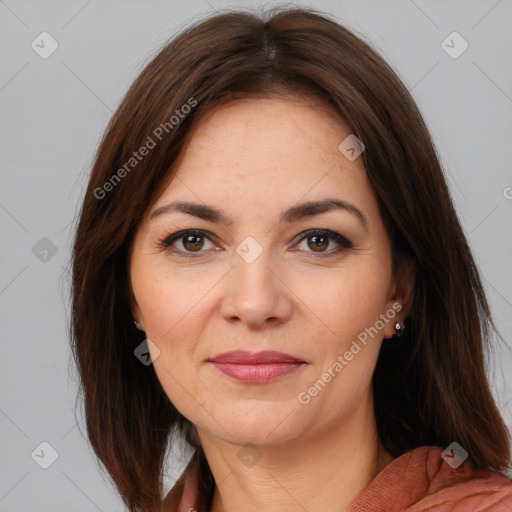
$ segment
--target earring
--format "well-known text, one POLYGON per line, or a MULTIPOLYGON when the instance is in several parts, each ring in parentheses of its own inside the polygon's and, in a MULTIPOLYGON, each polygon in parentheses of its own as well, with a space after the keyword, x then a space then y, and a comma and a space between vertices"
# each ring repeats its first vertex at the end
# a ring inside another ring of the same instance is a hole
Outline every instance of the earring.
POLYGON ((134 319, 133 321, 135 326, 138 330, 143 331, 143 329, 141 329, 138 322, 134 319))
POLYGON ((401 324, 400 322, 396 322, 395 325, 395 334, 397 337, 401 337, 402 336, 405 329, 405 324, 401 324))

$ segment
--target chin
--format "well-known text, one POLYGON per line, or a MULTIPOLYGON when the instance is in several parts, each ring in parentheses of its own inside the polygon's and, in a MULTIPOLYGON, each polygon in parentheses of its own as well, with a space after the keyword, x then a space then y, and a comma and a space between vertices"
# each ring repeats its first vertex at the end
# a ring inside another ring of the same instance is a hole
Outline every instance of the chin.
POLYGON ((212 421, 211 416, 207 421, 209 431, 226 442, 240 446, 253 445, 263 447, 279 446, 291 442, 301 436, 301 422, 290 413, 293 409, 280 403, 265 406, 265 403, 260 407, 254 405, 254 401, 248 401, 245 407, 241 405, 233 409, 226 407, 223 412, 222 417, 216 417, 217 421, 212 421), (221 427, 226 424, 225 430, 221 427))

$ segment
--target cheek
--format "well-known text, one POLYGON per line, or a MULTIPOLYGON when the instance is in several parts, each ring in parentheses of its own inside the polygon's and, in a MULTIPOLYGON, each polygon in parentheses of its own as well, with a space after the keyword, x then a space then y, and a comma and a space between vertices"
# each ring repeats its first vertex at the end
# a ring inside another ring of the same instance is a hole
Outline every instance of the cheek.
POLYGON ((386 305, 390 280, 390 276, 385 267, 373 264, 368 264, 348 269, 339 276, 339 282, 331 285, 330 296, 332 300, 324 302, 325 321, 337 335, 329 345, 328 358, 325 362, 325 368, 330 368, 338 375, 333 380, 330 397, 327 402, 333 401, 334 405, 341 395, 354 407, 370 385, 382 341, 384 324, 382 320, 386 305))
POLYGON ((205 310, 207 292, 211 288, 205 278, 178 275, 156 265, 151 266, 148 261, 148 265, 143 264, 135 270, 132 285, 144 321, 146 337, 159 348, 158 357, 153 359, 153 366, 160 384, 171 402, 185 417, 194 417, 193 397, 200 396, 200 383, 197 378, 200 364, 197 356, 199 341, 202 337, 207 317, 205 310))
POLYGON ((210 272, 195 272, 171 271, 165 263, 152 264, 149 257, 146 265, 144 259, 134 262, 132 269, 132 286, 143 317, 148 337, 158 344, 167 347, 184 347, 189 339, 197 339, 206 317, 204 310, 207 296, 220 278, 210 272))
POLYGON ((301 281, 296 284, 297 294, 323 324, 322 331, 328 331, 332 334, 331 338, 344 342, 352 339, 365 329, 375 324, 379 317, 384 312, 390 280, 390 276, 383 267, 372 264, 371 258, 363 259, 340 268, 336 271, 325 272, 314 277, 309 276, 301 277, 301 281))
POLYGON ((159 381, 170 400, 181 413, 188 417, 194 414, 194 410, 192 397, 202 396, 201 385, 198 375, 205 355, 201 351, 200 340, 204 339, 210 313, 206 310, 212 307, 210 303, 215 291, 215 286, 223 275, 216 276, 215 272, 181 271, 173 271, 163 262, 155 263, 141 257, 133 260, 132 275, 132 287, 144 320, 146 336, 158 347, 159 353, 152 363, 159 381))

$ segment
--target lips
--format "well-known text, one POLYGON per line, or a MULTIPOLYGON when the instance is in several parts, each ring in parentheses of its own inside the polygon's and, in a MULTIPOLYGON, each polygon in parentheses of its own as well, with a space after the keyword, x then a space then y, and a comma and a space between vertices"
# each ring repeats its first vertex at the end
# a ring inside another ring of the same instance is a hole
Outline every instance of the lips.
POLYGON ((273 351, 264 351, 253 353, 242 350, 233 351, 224 353, 209 359, 210 362, 240 364, 253 365, 261 364, 284 363, 304 363, 305 361, 296 358, 290 355, 281 352, 273 351))
POLYGON ((306 362, 287 354, 275 351, 264 351, 256 353, 251 353, 247 351, 238 350, 221 354, 208 360, 216 369, 225 375, 242 382, 260 383, 264 383, 292 373, 298 370, 307 364, 306 362))

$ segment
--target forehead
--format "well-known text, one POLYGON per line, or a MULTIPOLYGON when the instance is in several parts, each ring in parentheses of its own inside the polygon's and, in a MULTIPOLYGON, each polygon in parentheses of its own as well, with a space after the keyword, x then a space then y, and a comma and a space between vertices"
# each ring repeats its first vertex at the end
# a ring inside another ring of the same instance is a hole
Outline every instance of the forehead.
POLYGON ((295 97, 275 97, 273 98, 247 98, 232 101, 210 110, 202 117, 189 137, 188 150, 196 155, 211 156, 221 159, 223 154, 230 158, 238 156, 240 160, 246 155, 253 156, 256 151, 266 150, 259 153, 257 160, 266 162, 271 158, 279 158, 281 164, 285 159, 298 160, 307 155, 316 160, 339 155, 337 140, 351 133, 344 121, 331 110, 325 103, 315 99, 303 99, 295 97))
POLYGON ((215 108, 203 115, 191 131, 175 167, 174 178, 154 205, 156 207, 176 198, 214 204, 229 211, 229 207, 247 209, 264 205, 271 209, 274 203, 279 211, 301 199, 311 201, 334 196, 357 203, 361 208, 371 209, 374 198, 360 157, 351 162, 339 149, 339 145, 350 133, 349 127, 326 104, 317 100, 293 98, 249 98, 232 101, 215 108))

